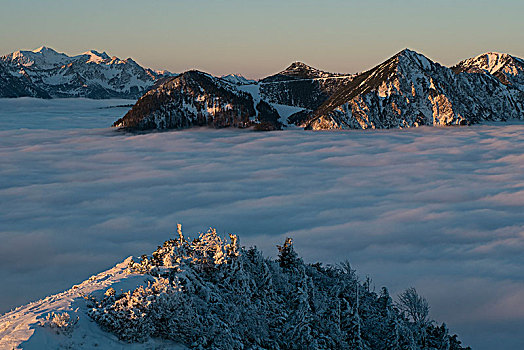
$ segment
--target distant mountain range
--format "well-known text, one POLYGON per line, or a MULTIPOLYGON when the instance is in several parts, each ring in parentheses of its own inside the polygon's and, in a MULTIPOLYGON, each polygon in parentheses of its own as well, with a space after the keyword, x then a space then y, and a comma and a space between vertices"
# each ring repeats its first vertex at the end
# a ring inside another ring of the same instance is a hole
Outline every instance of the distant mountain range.
POLYGON ((255 82, 228 77, 218 78, 199 71, 190 71, 169 79, 144 95, 124 117, 115 122, 113 126, 139 130, 156 129, 176 129, 197 126, 230 127, 253 127, 263 130, 280 129, 288 124, 310 129, 347 129, 402 128, 429 125, 435 126, 466 125, 487 121, 504 121, 512 119, 524 119, 524 60, 507 54, 488 53, 462 61, 452 68, 445 67, 412 50, 405 49, 381 64, 363 73, 350 75, 324 72, 297 61, 281 72, 255 82))
POLYGON ((142 67, 130 58, 122 60, 117 57, 91 50, 76 56, 69 56, 46 47, 41 47, 33 51, 17 51, 0 57, 0 97, 22 97, 26 96, 42 98, 83 97, 98 99, 115 98, 137 98, 141 96, 162 78, 174 75, 166 71, 156 71, 142 67))
POLYGON ((94 51, 71 57, 48 48, 43 47, 34 51, 18 51, 0 58, 0 97, 30 96, 43 98, 64 97, 113 98, 140 98, 127 114, 112 125, 132 130, 177 129, 197 126, 255 128, 261 130, 273 130, 292 125, 309 129, 352 129, 417 127, 423 125, 443 126, 448 125, 466 125, 487 121, 504 121, 512 119, 524 119, 524 60, 507 54, 490 52, 460 62, 452 67, 445 67, 412 50, 406 49, 370 70, 357 74, 343 74, 326 72, 295 61, 285 70, 257 81, 235 74, 217 77, 194 69, 178 75, 163 71, 155 71, 141 67, 130 58, 124 60, 94 51))

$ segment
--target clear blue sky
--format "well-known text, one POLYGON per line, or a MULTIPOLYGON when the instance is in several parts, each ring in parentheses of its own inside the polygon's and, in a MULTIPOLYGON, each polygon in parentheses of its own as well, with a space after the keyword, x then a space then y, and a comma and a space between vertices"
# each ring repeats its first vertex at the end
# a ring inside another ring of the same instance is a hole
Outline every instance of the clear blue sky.
POLYGON ((188 1, 166 0, 83 0, 0 0, 0 55, 20 49, 31 49, 45 45, 70 54, 77 54, 90 49, 102 50, 122 58, 132 57, 145 66, 179 72, 195 67, 215 74, 238 72, 254 79, 280 70, 293 61, 299 60, 325 70, 343 72, 364 71, 406 47, 418 51, 443 64, 450 65, 460 60, 488 51, 501 51, 524 57, 524 0, 435 1, 413 0, 385 1, 381 0, 367 1, 260 0, 222 1, 198 0, 188 1))

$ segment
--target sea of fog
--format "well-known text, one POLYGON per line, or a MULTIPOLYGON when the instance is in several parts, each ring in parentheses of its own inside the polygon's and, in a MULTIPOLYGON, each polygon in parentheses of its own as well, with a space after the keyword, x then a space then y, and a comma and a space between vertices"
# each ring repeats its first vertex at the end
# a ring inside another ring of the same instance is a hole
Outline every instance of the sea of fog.
POLYGON ((473 349, 524 348, 524 123, 516 123, 440 128, 427 127, 405 130, 308 132, 299 130, 259 133, 242 130, 214 130, 205 128, 149 134, 126 134, 109 128, 112 122, 124 114, 128 107, 106 107, 125 105, 133 101, 53 100, 16 99, 0 101, 0 312, 62 290, 116 264, 127 256, 148 253, 175 234, 177 223, 182 223, 186 234, 193 235, 213 225, 221 234, 237 233, 245 246, 257 245, 267 256, 276 256, 275 245, 292 236, 298 253, 309 262, 335 263, 348 259, 363 279, 369 274, 378 290, 385 284, 393 295, 412 285, 430 301, 432 317, 447 324, 473 349))

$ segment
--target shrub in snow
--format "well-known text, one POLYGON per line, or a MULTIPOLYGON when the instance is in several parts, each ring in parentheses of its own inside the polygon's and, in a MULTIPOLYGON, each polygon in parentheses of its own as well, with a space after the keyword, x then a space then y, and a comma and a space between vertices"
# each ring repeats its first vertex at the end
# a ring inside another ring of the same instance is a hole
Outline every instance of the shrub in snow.
POLYGON ((44 328, 45 327, 49 328, 59 334, 71 335, 75 327, 78 322, 78 316, 73 318, 67 312, 59 313, 52 312, 47 315, 41 324, 44 328))
POLYGON ((276 260, 266 258, 255 248, 240 247, 237 236, 229 235, 229 240, 220 238, 213 228, 193 240, 185 239, 179 226, 178 238, 167 241, 149 256, 144 255, 137 261, 132 261, 129 266, 131 272, 150 275, 151 279, 147 285, 119 294, 110 288, 102 299, 94 301, 89 315, 105 329, 117 335, 120 339, 131 342, 141 342, 153 337, 170 339, 196 349, 428 349, 464 350, 456 336, 450 336, 445 325, 437 326, 427 317, 425 301, 412 288, 402 295, 399 304, 394 303, 385 287, 378 294, 371 290, 369 279, 362 284, 348 262, 335 266, 325 266, 321 264, 305 264, 294 251, 291 239, 287 239, 282 246, 278 246, 279 254, 276 260), (407 296, 417 303, 413 309, 408 309, 407 296))

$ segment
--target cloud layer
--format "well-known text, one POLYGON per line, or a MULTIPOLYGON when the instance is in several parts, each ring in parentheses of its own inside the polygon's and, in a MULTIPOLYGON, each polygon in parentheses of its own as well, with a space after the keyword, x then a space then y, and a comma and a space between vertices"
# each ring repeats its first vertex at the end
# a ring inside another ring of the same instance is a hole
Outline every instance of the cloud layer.
MULTIPOLYGON (((175 233, 176 222, 182 222, 185 233, 195 233, 213 226, 223 233, 238 233, 243 245, 256 245, 268 255, 275 255, 275 246, 287 236, 293 236, 297 251, 308 260, 335 263, 348 258, 361 276, 370 275, 378 288, 385 284, 393 294, 413 285, 429 300, 434 318, 446 322, 466 343, 477 349, 493 348, 503 340, 510 348, 524 347, 524 337, 516 332, 524 323, 524 257, 524 124, 499 124, 457 128, 421 128, 409 130, 327 132, 290 131, 263 133, 234 130, 199 129, 138 135, 119 133, 109 129, 70 130, 68 119, 53 122, 52 128, 41 123, 34 126, 57 130, 21 130, 5 126, 4 119, 17 113, 13 107, 3 105, 0 113, 0 155, 0 281, 0 312, 29 301, 65 289, 97 272, 108 268, 127 256, 148 253, 175 233)), ((38 118, 56 117, 56 106, 39 112, 38 118)), ((110 123, 107 116, 92 121, 89 127, 104 127, 110 123)), ((115 116, 123 111, 92 109, 91 114, 109 111, 115 116)))

